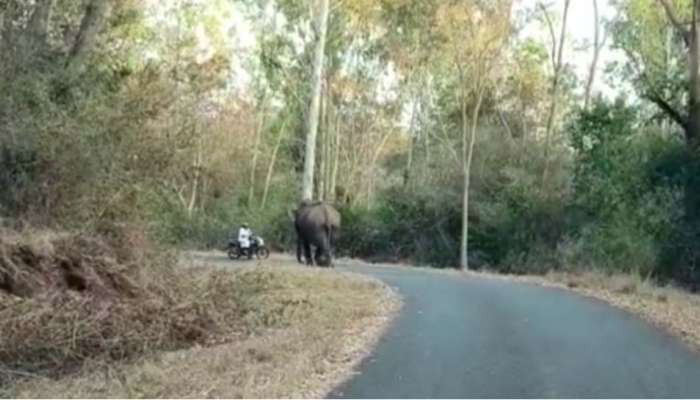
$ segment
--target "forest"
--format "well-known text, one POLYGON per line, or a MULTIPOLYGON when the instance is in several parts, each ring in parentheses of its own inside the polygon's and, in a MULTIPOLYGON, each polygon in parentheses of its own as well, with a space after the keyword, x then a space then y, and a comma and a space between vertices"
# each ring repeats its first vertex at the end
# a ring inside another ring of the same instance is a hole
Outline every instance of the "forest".
POLYGON ((0 0, 0 216, 3 226, 19 229, 27 226, 104 235, 137 235, 164 246, 191 249, 218 249, 244 220, 278 252, 296 248, 290 212, 302 197, 330 202, 340 210, 343 220, 337 251, 341 256, 442 267, 536 274, 552 270, 621 272, 696 289, 700 283, 700 39, 697 24, 698 0, 493 0, 171 0, 0 0), (585 24, 593 40, 575 41, 570 32, 573 24, 585 24), (571 10, 584 1, 594 17, 585 22, 571 10), (577 70, 574 60, 584 59, 584 71, 577 70), (622 56, 605 60, 606 50, 622 56))

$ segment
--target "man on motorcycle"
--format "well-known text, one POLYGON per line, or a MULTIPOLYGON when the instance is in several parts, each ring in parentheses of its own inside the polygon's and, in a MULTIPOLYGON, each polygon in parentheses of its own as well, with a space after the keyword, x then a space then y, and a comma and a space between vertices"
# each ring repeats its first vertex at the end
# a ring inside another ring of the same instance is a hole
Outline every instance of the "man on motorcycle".
POLYGON ((243 223, 240 228, 238 232, 238 239, 239 245, 243 253, 247 253, 248 258, 252 258, 251 243, 252 236, 252 232, 249 228, 248 223, 243 223))

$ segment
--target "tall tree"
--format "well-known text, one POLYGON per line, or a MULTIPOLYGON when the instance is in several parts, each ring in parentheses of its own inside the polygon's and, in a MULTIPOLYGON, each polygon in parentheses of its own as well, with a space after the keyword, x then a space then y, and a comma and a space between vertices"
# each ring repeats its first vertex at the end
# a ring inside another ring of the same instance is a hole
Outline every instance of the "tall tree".
POLYGON ((27 39, 25 44, 27 48, 25 52, 30 53, 36 52, 45 45, 49 29, 49 22, 54 3, 54 0, 39 0, 35 3, 35 7, 29 22, 27 39))
POLYGON ((687 61, 688 78, 686 111, 684 113, 667 106, 663 101, 655 101, 658 105, 683 127, 686 138, 693 147, 697 146, 698 139, 700 135, 700 32, 698 26, 698 20, 700 16, 700 0, 693 0, 690 21, 686 22, 681 19, 673 4, 667 0, 658 0, 663 7, 669 20, 685 45, 687 61))
POLYGON ((302 200, 309 200, 313 199, 314 187, 315 151, 319 120, 321 93, 323 74, 323 68, 325 56, 325 47, 329 10, 329 0, 320 0, 320 8, 315 25, 316 39, 313 62, 313 67, 312 88, 309 109, 307 114, 306 129, 307 127, 304 158, 304 168, 302 182, 302 200))
POLYGON ((585 88, 584 97, 584 108, 588 110, 592 89, 596 75, 600 53, 605 43, 606 34, 601 37, 601 25, 599 13, 598 2, 597 0, 592 0, 594 15, 593 27, 594 31, 593 53, 585 88))
MULTIPOLYGON (((14 23, 21 15, 22 11, 22 7, 19 6, 16 1, 8 1, 4 6, 2 17, 2 30, 0 30, 0 50, 4 56, 3 58, 12 58, 12 55, 16 49, 15 28, 14 23)), ((3 61, 9 61, 8 59, 3 61)))
POLYGON ((266 0, 264 7, 260 11, 261 28, 258 40, 259 44, 259 57, 261 64, 256 79, 255 89, 259 91, 257 108, 259 115, 259 121, 255 133, 254 145, 252 151, 252 157, 250 170, 248 204, 251 207, 254 201, 256 185, 256 176, 259 153, 266 122, 268 104, 271 96, 268 92, 268 83, 263 79, 266 74, 265 64, 268 58, 268 54, 271 50, 268 42, 267 35, 276 31, 276 18, 273 14, 272 21, 267 21, 267 14, 272 5, 272 0, 266 0))
POLYGON ((112 0, 90 0, 87 5, 82 19, 81 24, 74 43, 70 51, 68 62, 69 66, 80 62, 88 51, 93 47, 96 42, 98 35, 110 13, 112 6, 112 0))
POLYGON ((512 0, 500 0, 485 4, 474 1, 455 2, 441 5, 436 14, 435 26, 441 33, 444 39, 443 56, 456 74, 458 107, 460 116, 459 121, 461 155, 458 157, 463 181, 462 206, 462 228, 460 244, 460 269, 469 269, 469 219, 471 171, 483 103, 488 91, 492 89, 498 72, 501 68, 498 64, 503 49, 510 35, 510 23, 512 0))
POLYGON ((630 80, 642 97, 654 103, 663 114, 681 129, 688 144, 695 145, 700 127, 700 95, 698 63, 698 40, 697 13, 700 3, 696 0, 689 1, 685 0, 622 0, 617 3, 619 15, 614 22, 612 31, 615 47, 625 52, 627 59, 620 74, 630 80), (666 42, 669 37, 673 38, 673 42, 666 42))
POLYGON ((566 30, 570 0, 564 0, 559 38, 557 39, 553 22, 548 11, 542 3, 537 3, 542 11, 550 34, 551 44, 551 59, 553 71, 550 93, 551 99, 550 107, 548 113, 545 134, 545 165, 542 177, 542 188, 546 185, 550 164, 551 139, 559 101, 558 95, 562 75, 564 44, 565 44, 566 30))

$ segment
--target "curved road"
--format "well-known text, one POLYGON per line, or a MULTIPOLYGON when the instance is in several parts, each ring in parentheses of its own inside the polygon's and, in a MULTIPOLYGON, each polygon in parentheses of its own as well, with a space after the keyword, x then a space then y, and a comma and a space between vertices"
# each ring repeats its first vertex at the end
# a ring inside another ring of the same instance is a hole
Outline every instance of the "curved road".
POLYGON ((627 313, 610 307, 603 303, 560 290, 505 281, 466 277, 427 270, 392 267, 377 267, 356 263, 340 264, 339 269, 371 275, 398 289, 404 299, 404 307, 387 334, 381 339, 373 355, 363 362, 358 375, 334 391, 329 397, 363 398, 564 397, 588 398, 623 397, 700 397, 700 358, 677 340, 627 313))

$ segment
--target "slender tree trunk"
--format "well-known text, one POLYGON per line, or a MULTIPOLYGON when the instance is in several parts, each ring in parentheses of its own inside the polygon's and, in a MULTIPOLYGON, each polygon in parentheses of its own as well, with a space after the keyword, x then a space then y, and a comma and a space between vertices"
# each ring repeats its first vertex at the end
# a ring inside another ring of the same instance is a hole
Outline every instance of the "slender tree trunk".
POLYGON ((332 162, 333 154, 332 156, 334 135, 332 129, 332 121, 335 110, 330 92, 330 80, 327 79, 324 101, 325 106, 324 109, 325 114, 324 121, 325 142, 324 149, 324 168, 322 169, 324 174, 324 200, 328 201, 331 197, 331 186, 332 162))
POLYGON ((371 208, 372 202, 375 183, 376 167, 379 157, 385 146, 388 140, 392 135, 393 132, 390 129, 382 138, 378 146, 374 152, 371 159, 368 170, 368 184, 367 205, 367 209, 371 208))
POLYGON ((359 184, 356 183, 361 179, 357 179, 357 171, 359 162, 358 159, 358 155, 359 151, 354 150, 357 148, 359 140, 357 139, 355 123, 351 118, 348 122, 349 128, 348 136, 347 140, 346 157, 347 158, 345 172, 344 186, 345 192, 349 195, 351 192, 353 195, 351 199, 351 205, 355 205, 356 201, 360 198, 359 193, 359 184))
POLYGON ((263 132, 266 119, 267 99, 267 93, 263 93, 263 98, 261 102, 259 118, 255 133, 254 144, 251 165, 251 170, 249 180, 249 186, 248 205, 250 208, 253 204, 255 191, 255 187, 257 164, 259 154, 259 150, 262 139, 263 132))
POLYGON ((685 129, 686 139, 689 144, 694 150, 698 151, 698 139, 700 136, 700 33, 698 30, 698 17, 700 17, 700 1, 693 0, 693 20, 690 31, 688 43, 689 51, 689 80, 688 120, 685 129))
POLYGON ((463 172, 464 185, 463 186, 463 200, 462 227, 460 268, 463 270, 469 270, 468 259, 468 244, 469 222, 469 202, 470 178, 471 168, 476 140, 480 110, 482 105, 484 92, 484 88, 478 88, 476 103, 472 111, 470 132, 468 142, 467 141, 467 120, 466 99, 462 99, 462 110, 463 150, 464 161, 463 172))
POLYGON ((187 208, 188 217, 192 217, 196 203, 199 187, 201 175, 203 151, 201 140, 202 142, 201 136, 198 140, 197 150, 193 166, 194 168, 194 176, 192 185, 192 189, 189 202, 187 208))
MULTIPOLYGON (((421 135, 420 139, 423 139, 423 150, 425 158, 423 169, 426 170, 430 170, 430 148, 431 144, 430 139, 430 135, 421 135)), ((434 94, 430 92, 424 93, 424 97, 423 99, 424 105, 429 111, 435 103, 434 94)), ((423 173, 416 178, 420 179, 425 178, 425 173, 423 173)), ((421 119, 419 121, 422 125, 424 118, 423 114, 420 114, 421 119)), ((416 149, 413 150, 415 153, 416 149)))
POLYGON ((588 109, 593 85, 595 78, 599 56, 602 45, 600 38, 600 28, 598 4, 597 0, 592 0, 594 15, 594 33, 593 54, 593 58, 590 67, 584 95, 584 109, 588 109))
POLYGON ((411 178, 411 173, 413 166, 414 149, 416 144, 416 139, 413 135, 409 139, 409 147, 408 151, 406 164, 403 179, 403 184, 404 188, 408 188, 411 178))
POLYGON ((332 134, 330 121, 332 117, 332 109, 328 95, 326 92, 324 103, 325 101, 325 111, 326 115, 324 118, 324 164, 322 169, 324 186, 323 191, 323 200, 328 201, 330 190, 330 173, 332 166, 332 156, 331 152, 332 148, 332 134))
POLYGON ((510 141, 514 140, 514 136, 511 128, 503 113, 503 112, 499 106, 496 111, 502 126, 508 135, 508 137, 512 140, 510 141))
POLYGON ((313 77, 312 81, 313 87, 310 104, 308 112, 306 141, 304 170, 302 182, 302 200, 312 200, 314 191, 313 188, 314 181, 315 153, 316 140, 319 120, 319 114, 323 69, 326 37, 329 9, 329 0, 320 0, 321 6, 317 20, 316 27, 317 39, 314 52, 313 71, 313 77))
POLYGON ((201 188, 199 198, 198 205, 199 212, 205 212, 206 209, 208 196, 207 195, 209 187, 209 181, 207 178, 206 174, 202 174, 200 178, 200 186, 201 188))
POLYGON ((263 194, 261 202, 261 209, 265 209, 267 201, 269 189, 273 174, 277 158, 278 153, 280 148, 285 134, 286 124, 283 124, 278 135, 277 139, 271 158, 268 168, 266 176, 263 194))
POLYGON ((331 169, 330 184, 329 192, 330 194, 329 201, 336 201, 337 179, 338 171, 339 167, 340 149, 340 128, 341 118, 340 114, 336 110, 335 121, 333 132, 333 164, 331 169))
POLYGON ((469 186, 470 182, 469 171, 470 167, 469 150, 472 138, 468 138, 467 105, 467 101, 466 96, 463 92, 461 100, 461 112, 462 148, 462 166, 463 186, 462 201, 463 199, 462 210, 462 226, 460 248, 460 269, 465 270, 469 270, 468 259, 468 243, 469 213, 468 209, 469 205, 469 186))
POLYGON ((411 172, 413 160, 413 155, 415 143, 416 142, 415 135, 415 123, 417 112, 418 104, 418 100, 414 96, 408 132, 410 137, 409 138, 409 147, 408 151, 407 160, 404 172, 403 186, 406 187, 408 186, 410 179, 411 172))
POLYGON ((322 87, 321 96, 320 110, 319 139, 320 148, 319 157, 318 173, 316 174, 317 186, 317 198, 322 201, 325 201, 326 181, 326 165, 328 133, 327 128, 327 98, 325 91, 322 87))
POLYGON ((46 44, 49 26, 49 22, 54 2, 54 0, 37 0, 36 4, 27 28, 27 34, 25 40, 25 55, 30 56, 40 51, 46 44))
POLYGON ((367 189, 366 200, 366 210, 370 210, 372 205, 373 187, 374 183, 373 182, 374 175, 374 171, 370 171, 368 174, 367 179, 367 186, 366 191, 367 189))
POLYGON ((13 23, 16 20, 21 17, 21 7, 19 7, 16 0, 12 0, 7 3, 3 18, 2 30, 0 33, 0 53, 2 56, 0 59, 0 65, 5 68, 0 68, 0 72, 5 72, 8 76, 12 76, 11 70, 13 70, 17 66, 18 60, 16 59, 17 45, 17 33, 13 23))
POLYGON ((97 37, 110 13, 112 4, 110 0, 90 0, 87 6, 77 35, 74 43, 70 51, 68 61, 68 67, 81 62, 85 56, 94 46, 97 41, 97 37))
POLYGON ((10 44, 14 36, 15 28, 13 22, 17 20, 21 17, 21 9, 18 5, 16 0, 11 0, 6 3, 5 8, 0 16, 2 17, 0 28, 2 29, 0 32, 0 38, 2 41, 3 46, 10 44))
MULTIPOLYGON (((545 187, 548 176, 550 165, 550 161, 551 140, 554 121, 556 114, 558 102, 558 93, 563 57, 563 50, 565 41, 566 27, 570 0, 565 0, 562 20, 561 25, 561 31, 559 39, 558 48, 553 56, 557 59, 554 63, 554 68, 551 91, 551 102, 547 120, 546 130, 545 155, 545 165, 542 177, 542 190, 545 187)), ((556 43, 553 35, 552 37, 554 45, 556 43)))
MULTIPOLYGON (((258 110, 260 114, 257 126, 255 132, 254 144, 251 164, 251 168, 249 180, 248 207, 252 207, 255 195, 256 181, 257 164, 260 151, 260 147, 265 126, 269 96, 267 88, 263 83, 264 79, 264 71, 262 70, 257 73, 255 85, 256 89, 261 90, 262 97, 257 105, 258 110)), ((272 26, 268 28, 268 22, 266 18, 266 13, 272 4, 272 0, 267 0, 260 16, 262 23, 262 34, 260 40, 260 54, 259 56, 261 60, 265 59, 267 52, 266 40, 268 30, 274 32, 276 29, 276 18, 273 16, 272 26)))

